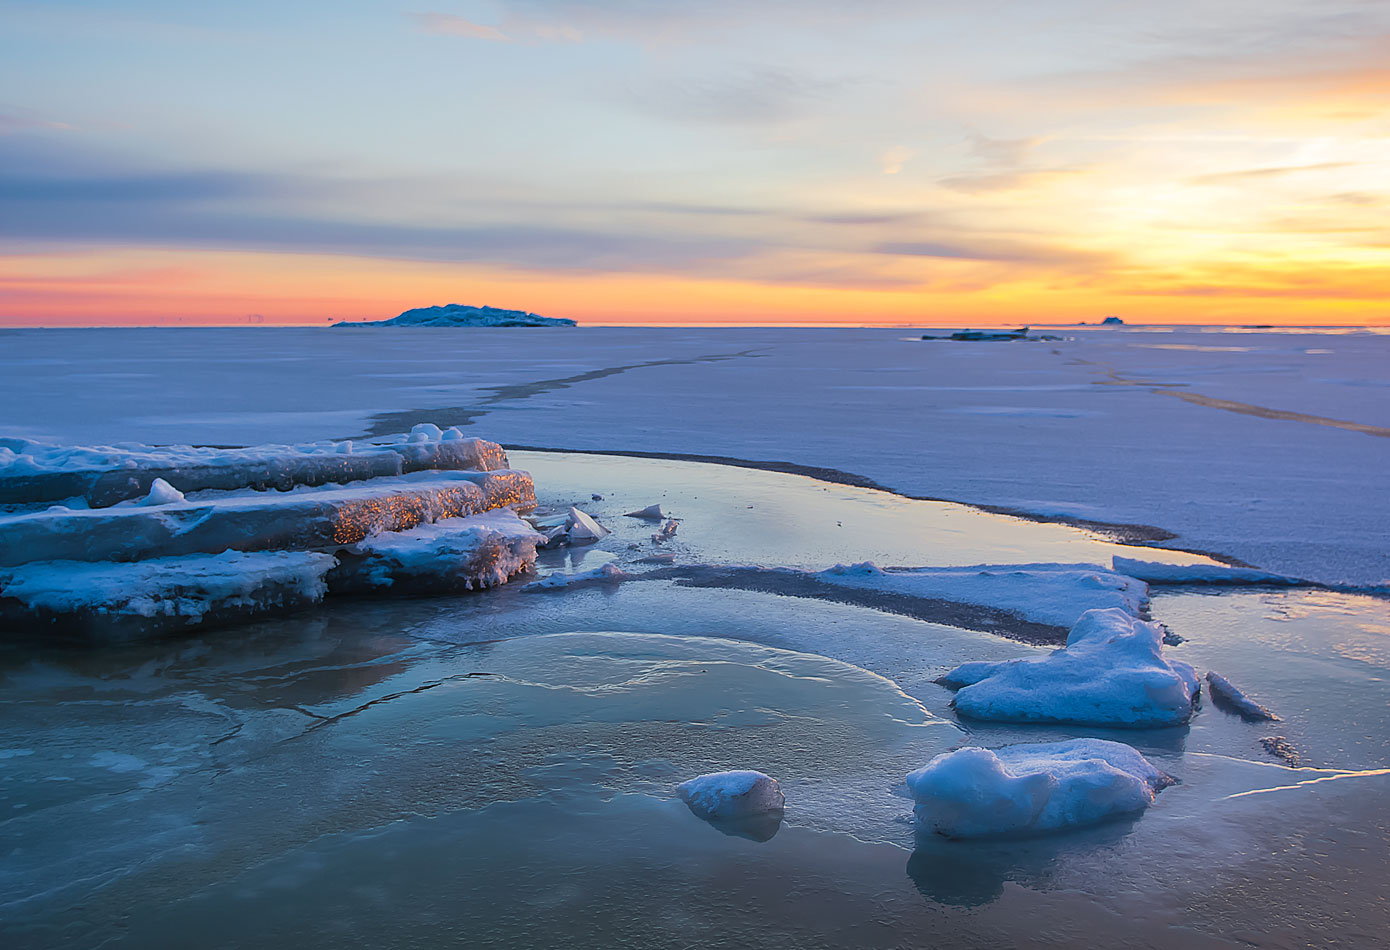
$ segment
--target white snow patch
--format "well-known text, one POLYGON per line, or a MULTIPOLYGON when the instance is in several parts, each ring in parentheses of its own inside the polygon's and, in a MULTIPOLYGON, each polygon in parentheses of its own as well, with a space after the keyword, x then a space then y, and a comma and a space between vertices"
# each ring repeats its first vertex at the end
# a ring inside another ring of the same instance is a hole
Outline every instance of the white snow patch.
POLYGON ((1044 722, 1135 727, 1179 726, 1190 718, 1199 683, 1191 665, 1162 657, 1162 625, 1138 620, 1120 608, 1087 611, 1069 632, 1066 645, 1041 658, 965 663, 941 678, 940 683, 959 689, 952 704, 960 715, 978 719, 1020 722, 1044 722))
POLYGON ((945 836, 957 838, 1036 833, 1092 824, 1119 815, 1141 812, 1152 803, 1156 792, 1172 781, 1130 746, 1110 741, 1083 738, 1060 742, 1017 745, 996 750, 968 747, 936 756, 923 768, 905 777, 916 804, 914 811, 918 822, 945 836))
POLYGON ((749 770, 734 770, 703 775, 683 782, 677 788, 678 794, 698 816, 708 819, 737 819, 783 811, 785 798, 776 780, 761 772, 749 770))

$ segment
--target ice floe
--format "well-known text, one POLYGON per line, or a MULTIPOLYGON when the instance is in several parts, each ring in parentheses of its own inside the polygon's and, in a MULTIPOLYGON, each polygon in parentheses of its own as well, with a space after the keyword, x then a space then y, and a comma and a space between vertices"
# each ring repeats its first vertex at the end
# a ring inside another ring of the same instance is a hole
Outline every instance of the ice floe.
POLYGON ((957 838, 1038 833, 1097 823, 1113 817, 1143 811, 1153 802, 1155 793, 1173 781, 1127 744, 1084 738, 1060 742, 1016 745, 995 750, 967 747, 936 756, 923 768, 905 777, 914 802, 917 822, 943 835, 957 838))
POLYGON ((1113 567, 1116 572, 1156 585, 1255 585, 1294 586, 1302 583, 1299 579, 1284 575, 1253 569, 1214 564, 1190 564, 1182 565, 1143 561, 1119 556, 1113 556, 1113 567))
POLYGON ((660 521, 665 517, 659 503, 637 510, 627 512, 624 516, 643 520, 660 521))
POLYGON ((777 781, 764 773, 751 770, 732 770, 703 775, 683 782, 677 788, 678 794, 698 816, 708 819, 741 819, 782 811, 785 804, 785 798, 777 781))
POLYGON ((1095 565, 1046 563, 1013 565, 982 565, 944 568, 932 567, 881 569, 870 561, 851 565, 838 565, 813 575, 826 584, 987 606, 1016 613, 1028 620, 1065 628, 1071 627, 1087 610, 1114 607, 1133 617, 1139 616, 1148 603, 1147 586, 1142 582, 1095 565))
POLYGON ((1179 726, 1190 718, 1200 683, 1191 665, 1162 656, 1162 625, 1139 620, 1119 607, 1087 611, 1069 632, 1066 645, 1043 657, 995 662, 972 662, 961 665, 940 678, 943 685, 959 689, 952 704, 960 715, 972 718, 1016 722, 1040 722, 1133 727, 1179 726))

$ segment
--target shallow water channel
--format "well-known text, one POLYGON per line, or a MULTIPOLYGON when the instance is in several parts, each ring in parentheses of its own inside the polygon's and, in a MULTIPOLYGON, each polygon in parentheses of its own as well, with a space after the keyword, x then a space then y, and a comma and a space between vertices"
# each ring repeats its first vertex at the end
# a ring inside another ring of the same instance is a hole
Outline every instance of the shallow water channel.
MULTIPOLYGON (((1389 926, 1390 834, 1390 603, 1316 589, 1154 589, 1151 613, 1185 638, 1174 655, 1225 674, 1284 719, 1255 725, 1206 705, 1184 729, 1121 731, 960 723, 935 677, 963 660, 1019 657, 1045 649, 986 633, 842 603, 661 579, 539 593, 508 587, 463 596, 331 603, 309 613, 178 641, 77 649, 8 644, 0 654, 0 938, 11 947, 668 946, 852 946, 1375 947, 1389 926), (1081 735, 1126 740, 1178 779, 1141 818, 1027 841, 950 842, 915 833, 901 776, 965 742, 992 746, 1081 735), (775 775, 789 799, 783 824, 731 835, 696 818, 673 796, 675 783, 702 772, 743 766, 775 775), (1270 755, 1259 740, 1280 734, 1299 756, 1298 768, 1270 755)), ((1201 556, 1123 546, 1070 526, 1035 523, 796 476, 698 463, 513 452, 513 464, 533 471, 543 503, 579 503, 616 532, 595 546, 544 553, 541 572, 571 571, 614 560, 628 569, 658 549, 687 562, 820 568, 853 560, 912 566, 1059 561, 1108 564, 1112 554, 1185 563, 1201 556), (652 543, 653 526, 621 515, 656 501, 681 520, 675 541, 652 543)))

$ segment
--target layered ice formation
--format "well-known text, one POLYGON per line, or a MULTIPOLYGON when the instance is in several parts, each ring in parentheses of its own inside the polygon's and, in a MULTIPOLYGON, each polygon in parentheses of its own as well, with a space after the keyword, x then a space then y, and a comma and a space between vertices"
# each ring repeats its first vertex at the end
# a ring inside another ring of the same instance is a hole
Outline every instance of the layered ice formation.
POLYGON ((1139 620, 1119 607, 1087 611, 1070 631, 1065 646, 1039 658, 964 663, 941 678, 942 685, 959 689, 952 704, 961 716, 987 720, 1134 727, 1180 726, 1190 718, 1199 686, 1197 675, 1190 665, 1163 657, 1163 630, 1160 624, 1139 620))
POLYGON ((1139 617, 1149 601, 1147 587, 1142 581, 1094 565, 1051 563, 957 567, 880 568, 870 561, 851 565, 838 565, 814 575, 818 580, 833 585, 980 605, 1008 611, 1032 621, 1069 629, 1087 610, 1116 607, 1132 617, 1139 617))
POLYGON ((159 558, 133 563, 52 561, 0 569, 0 618, 7 625, 25 623, 61 633, 109 640, 162 635, 205 624, 226 624, 265 614, 300 609, 321 601, 328 589, 325 577, 338 561, 330 554, 318 552, 226 552, 222 554, 159 558))
POLYGON ((534 504, 534 487, 528 474, 510 470, 482 472, 460 471, 424 472, 339 485, 297 488, 287 492, 237 491, 204 493, 181 502, 152 506, 122 504, 106 508, 75 510, 57 509, 0 516, 0 567, 36 560, 128 560, 234 550, 304 550, 356 543, 373 534, 404 530, 443 519, 471 515, 498 508, 534 504))
POLYGON ((733 770, 703 775, 683 782, 677 788, 677 792, 694 813, 705 819, 718 820, 744 819, 782 811, 785 804, 785 798, 776 780, 758 771, 746 770, 733 770))
POLYGON ((995 750, 967 747, 936 756, 925 767, 905 777, 915 803, 914 812, 918 823, 950 838, 1032 834, 1097 823, 1113 817, 1140 812, 1152 804, 1156 792, 1173 781, 1127 744, 1084 738, 1060 742, 1016 745, 995 750))
POLYGON ((156 480, 163 480, 183 494, 210 489, 230 490, 243 488, 288 490, 294 486, 349 482, 426 470, 493 470, 507 468, 506 454, 498 444, 464 436, 456 427, 446 430, 422 423, 402 442, 383 444, 359 444, 349 441, 291 445, 265 445, 242 448, 145 445, 127 442, 112 446, 68 446, 0 437, 0 504, 7 505, 82 499, 93 508, 147 496, 156 480))
POLYGON ((157 635, 199 625, 222 624, 304 607, 331 593, 430 593, 498 585, 535 564, 536 544, 545 540, 513 510, 535 506, 534 487, 528 473, 510 470, 501 446, 422 423, 402 441, 356 451, 351 442, 235 449, 159 448, 131 445, 103 448, 64 448, 10 440, 0 441, 0 494, 13 508, 0 516, 0 621, 6 626, 115 638, 157 635), (39 507, 60 493, 69 504, 39 507))

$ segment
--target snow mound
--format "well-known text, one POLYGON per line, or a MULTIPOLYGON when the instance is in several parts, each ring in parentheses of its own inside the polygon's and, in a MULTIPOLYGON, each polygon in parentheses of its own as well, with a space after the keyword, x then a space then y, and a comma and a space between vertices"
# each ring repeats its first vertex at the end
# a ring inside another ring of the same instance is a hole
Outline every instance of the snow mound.
POLYGON ((521 590, 530 591, 559 590, 586 584, 605 583, 614 583, 629 579, 635 576, 624 571, 614 563, 609 562, 595 568, 571 574, 553 574, 525 585, 521 590))
POLYGON ((535 564, 537 544, 545 538, 508 508, 470 516, 446 519, 401 531, 372 535, 339 552, 340 567, 328 578, 333 592, 377 592, 389 588, 394 592, 425 593, 480 589, 499 585, 535 564))
POLYGON ((150 559, 136 563, 50 561, 0 569, 0 616, 7 625, 40 622, 51 624, 63 633, 115 639, 160 635, 202 624, 223 624, 301 608, 319 602, 327 591, 325 576, 338 562, 331 554, 311 552, 268 552, 248 553, 228 551, 220 554, 150 559))
POLYGON ((683 782, 677 788, 677 792, 695 814, 706 819, 741 819, 782 811, 785 804, 785 798, 776 780, 758 771, 734 770, 703 775, 683 782))
POLYGON ((1301 583, 1299 579, 1256 569, 1232 567, 1224 565, 1176 565, 1138 560, 1115 556, 1113 560, 1114 570, 1151 584, 1258 585, 1293 586, 1301 583))
POLYGON ((1118 607, 1087 611, 1069 632, 1066 645, 1040 658, 964 663, 938 681, 958 690, 952 705, 961 716, 987 720, 1135 727, 1179 726, 1190 718, 1199 685, 1195 670, 1184 662, 1166 660, 1162 654, 1162 626, 1137 619, 1118 607))
POLYGON ((1094 565, 1048 563, 940 568, 929 567, 881 569, 871 562, 848 565, 838 565, 814 575, 818 580, 830 584, 990 607, 1011 612, 1031 621, 1070 629, 1087 610, 1115 607, 1136 618, 1148 603, 1147 586, 1141 581, 1094 565))
POLYGON ((393 318, 381 321, 343 322, 332 325, 336 327, 392 327, 399 326, 422 327, 518 327, 577 326, 576 321, 564 318, 549 318, 518 310, 509 310, 487 306, 480 307, 455 304, 417 308, 405 311, 393 318))
POLYGON ((959 838, 1040 833, 1097 823, 1116 816, 1141 812, 1153 802, 1156 792, 1173 781, 1129 745, 1097 739, 1076 739, 1062 742, 1017 745, 996 750, 968 747, 936 756, 923 768, 905 777, 915 803, 916 821, 947 837, 959 838))
POLYGON ((1209 693, 1215 704, 1239 715, 1247 721, 1280 721, 1280 717, 1256 702, 1227 679, 1214 671, 1209 671, 1206 675, 1209 693))
POLYGON ((36 560, 119 561, 226 551, 335 549, 383 532, 406 530, 419 525, 505 507, 534 505, 534 484, 526 472, 502 470, 485 472, 461 471, 422 472, 396 477, 270 493, 251 490, 212 493, 177 507, 118 506, 89 510, 54 510, 0 516, 0 567, 36 560))
POLYGON ((279 489, 349 482, 428 470, 492 471, 509 467, 505 451, 496 443, 465 437, 456 427, 444 431, 430 425, 416 427, 405 442, 363 446, 349 441, 291 445, 272 444, 233 449, 124 443, 114 446, 64 446, 25 440, 0 438, 0 504, 33 504, 83 497, 92 508, 147 496, 158 479, 185 493, 204 490, 279 489))

